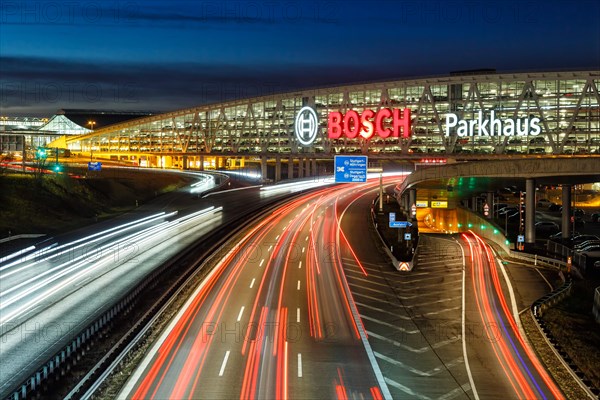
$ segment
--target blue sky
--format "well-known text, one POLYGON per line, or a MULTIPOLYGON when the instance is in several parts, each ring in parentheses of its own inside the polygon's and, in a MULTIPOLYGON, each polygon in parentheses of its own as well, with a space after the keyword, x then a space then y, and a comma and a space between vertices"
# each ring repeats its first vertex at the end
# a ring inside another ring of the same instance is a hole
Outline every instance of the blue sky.
POLYGON ((80 108, 165 111, 235 98, 343 83, 446 74, 450 71, 489 68, 505 71, 600 69, 600 6, 594 1, 421 1, 276 1, 163 1, 153 0, 39 1, 3 0, 0 4, 0 104, 2 115, 51 115, 59 108, 80 108))

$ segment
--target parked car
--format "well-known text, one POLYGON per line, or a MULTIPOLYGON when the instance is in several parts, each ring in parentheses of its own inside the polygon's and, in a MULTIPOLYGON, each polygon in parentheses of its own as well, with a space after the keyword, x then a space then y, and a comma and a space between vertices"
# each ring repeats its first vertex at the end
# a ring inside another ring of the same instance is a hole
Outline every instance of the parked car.
POLYGON ((580 254, 587 256, 585 257, 594 258, 600 258, 600 245, 594 245, 596 246, 591 246, 587 248, 584 250, 578 250, 577 253, 580 254))
POLYGON ((537 201, 537 207, 547 208, 556 203, 554 203, 547 199, 543 198, 537 201))
POLYGON ((549 206, 548 207, 548 211, 553 212, 561 211, 561 209, 562 207, 557 204, 553 203, 549 206))
POLYGON ((504 208, 508 206, 508 204, 506 203, 495 203, 493 207, 494 208, 494 212, 497 212, 504 208))
POLYGON ((535 224, 535 230, 541 232, 551 232, 556 233, 554 232, 560 231, 560 228, 557 223, 556 223, 552 221, 540 221, 535 224))
POLYGON ((578 245, 587 241, 594 240, 600 240, 599 236, 593 235, 585 234, 581 234, 579 235, 575 235, 573 238, 573 243, 574 245, 578 245))
POLYGON ((578 244, 573 247, 575 251, 584 251, 588 249, 588 248, 595 247, 600 245, 600 241, 598 240, 591 240, 578 244))
POLYGON ((519 210, 518 207, 512 206, 508 206, 510 207, 506 207, 500 210, 499 209, 498 215, 504 217, 506 214, 511 215, 515 213, 516 211, 518 214, 519 210))

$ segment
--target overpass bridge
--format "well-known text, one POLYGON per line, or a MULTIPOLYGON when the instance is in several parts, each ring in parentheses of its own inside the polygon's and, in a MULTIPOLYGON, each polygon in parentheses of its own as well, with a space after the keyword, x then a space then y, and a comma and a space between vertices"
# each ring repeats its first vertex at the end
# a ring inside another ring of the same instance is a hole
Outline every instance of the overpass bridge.
MULTIPOLYGON (((487 205, 493 211, 494 193, 497 189, 509 186, 524 188, 525 194, 525 229, 525 245, 535 244, 536 185, 562 185, 562 236, 566 238, 570 236, 571 218, 572 214, 571 197, 573 185, 600 181, 600 159, 593 157, 553 157, 549 158, 494 160, 427 167, 414 172, 394 189, 397 197, 406 210, 410 210, 424 202, 429 206, 434 202, 441 207, 456 208, 460 200, 471 200, 471 205, 476 204, 472 197, 487 193, 487 205)), ((492 218, 493 212, 490 212, 488 217, 492 218)))

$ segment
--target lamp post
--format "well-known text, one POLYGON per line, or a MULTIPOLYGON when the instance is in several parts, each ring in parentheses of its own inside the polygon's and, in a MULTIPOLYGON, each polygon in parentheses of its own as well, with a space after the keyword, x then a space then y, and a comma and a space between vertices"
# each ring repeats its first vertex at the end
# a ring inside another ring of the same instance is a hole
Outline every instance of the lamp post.
MULTIPOLYGON (((94 131, 94 127, 96 123, 96 121, 90 120, 88 122, 89 127, 90 125, 90 130, 94 131)), ((90 162, 93 162, 93 153, 92 142, 90 139, 90 162)))

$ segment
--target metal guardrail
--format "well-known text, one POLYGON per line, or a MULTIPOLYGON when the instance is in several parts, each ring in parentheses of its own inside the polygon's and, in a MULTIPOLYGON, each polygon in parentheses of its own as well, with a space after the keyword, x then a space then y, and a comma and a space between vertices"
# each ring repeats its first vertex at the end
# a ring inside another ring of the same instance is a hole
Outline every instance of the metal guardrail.
MULTIPOLYGON (((90 348, 99 332, 106 333, 114 319, 130 312, 139 300, 139 294, 148 287, 155 284, 164 271, 171 265, 186 256, 197 246, 192 245, 185 251, 176 256, 156 269, 145 278, 134 288, 83 330, 67 345, 48 360, 5 398, 12 400, 20 400, 32 397, 43 382, 57 372, 62 374, 76 364, 81 356, 81 349, 86 350, 90 348)), ((276 199, 259 208, 264 211, 269 209, 280 201, 276 199)), ((248 210, 236 221, 240 221, 256 210, 248 210)), ((222 235, 222 239, 216 242, 220 244, 228 235, 222 235)))
POLYGON ((586 255, 574 251, 569 247, 564 245, 550 240, 548 240, 546 247, 548 251, 552 253, 557 254, 563 257, 572 257, 572 264, 577 267, 581 271, 585 273, 587 268, 587 264, 588 260, 586 255))
POLYGON ((569 296, 572 289, 572 280, 570 279, 565 281, 562 286, 550 293, 534 302, 531 307, 533 313, 536 318, 541 318, 546 310, 551 307, 555 305, 561 301, 568 296, 569 296))
POLYGON ((24 239, 35 238, 46 236, 46 234, 17 234, 19 235, 14 235, 9 237, 0 239, 0 244, 8 242, 14 240, 24 239))
POLYGON ((538 265, 558 269, 563 271, 567 269, 567 263, 563 261, 551 258, 528 253, 518 252, 511 250, 507 253, 509 257, 520 260, 530 262, 537 266, 538 265))
MULTIPOLYGON (((572 361, 567 353, 560 347, 555 339, 547 328, 542 318, 545 311, 549 308, 555 305, 570 295, 572 288, 572 281, 570 278, 560 287, 549 294, 539 299, 532 304, 530 311, 536 326, 547 344, 564 367, 569 373, 575 381, 587 395, 591 399, 597 399, 597 388, 594 388, 589 380, 585 379, 585 375, 579 369, 572 361)), ((600 297, 599 291, 597 287, 595 299, 600 297)))

